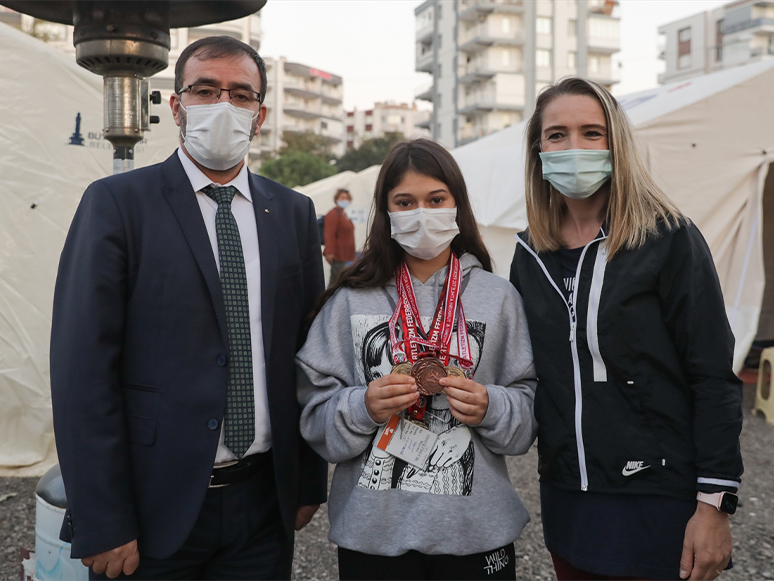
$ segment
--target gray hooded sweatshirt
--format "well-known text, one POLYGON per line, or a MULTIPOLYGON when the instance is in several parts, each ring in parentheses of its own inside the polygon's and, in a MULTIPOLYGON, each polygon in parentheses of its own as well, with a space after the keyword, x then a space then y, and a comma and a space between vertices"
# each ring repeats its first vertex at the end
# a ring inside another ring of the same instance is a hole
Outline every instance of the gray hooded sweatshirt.
MULTIPOLYGON (((297 357, 299 401, 302 407, 301 433, 317 453, 336 466, 329 498, 330 540, 340 547, 374 555, 398 556, 412 549, 427 554, 467 555, 496 549, 517 539, 530 517, 509 479, 503 455, 523 455, 534 441, 536 430, 533 405, 536 378, 528 330, 520 295, 508 281, 485 271, 473 254, 461 256, 462 273, 469 279, 461 297, 475 370, 474 380, 488 388, 489 406, 481 425, 470 427, 452 417, 445 394, 430 398, 424 420, 439 437, 424 469, 416 468, 372 445, 379 426, 366 411, 364 396, 368 383, 390 372, 393 364, 390 348, 388 321, 395 308, 385 293, 398 300, 394 279, 383 288, 356 290, 344 287, 334 294, 315 319, 306 342, 297 357)), ((424 283, 411 277, 424 329, 428 329, 448 272, 445 266, 424 283)), ((457 347, 456 329, 451 341, 453 354, 457 347)))

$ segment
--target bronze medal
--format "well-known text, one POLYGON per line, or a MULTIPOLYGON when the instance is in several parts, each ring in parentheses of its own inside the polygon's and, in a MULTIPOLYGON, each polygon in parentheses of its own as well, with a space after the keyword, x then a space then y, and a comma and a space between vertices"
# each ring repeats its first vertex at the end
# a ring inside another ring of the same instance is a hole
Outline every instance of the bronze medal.
POLYGON ((467 378, 465 372, 460 368, 456 366, 446 366, 447 375, 451 377, 467 378))
POLYGON ((418 360, 411 369, 411 374, 416 380, 419 393, 426 396, 431 396, 441 392, 443 388, 439 381, 442 378, 448 376, 447 371, 442 362, 436 357, 426 357, 418 360))
POLYGON ((405 362, 396 365, 392 368, 391 373, 392 374, 407 375, 411 375, 412 363, 405 362))

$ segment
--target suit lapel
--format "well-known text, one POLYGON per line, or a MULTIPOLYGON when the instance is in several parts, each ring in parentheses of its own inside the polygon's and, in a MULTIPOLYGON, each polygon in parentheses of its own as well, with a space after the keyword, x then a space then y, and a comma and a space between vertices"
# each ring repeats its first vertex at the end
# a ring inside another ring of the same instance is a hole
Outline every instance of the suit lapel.
POLYGON ((205 280, 213 305, 218 323, 224 343, 228 345, 225 308, 222 292, 222 288, 213 251, 200 208, 190 182, 175 152, 164 164, 164 174, 166 181, 164 193, 174 213, 205 280))
POLYGON ((279 217, 277 212, 273 194, 266 187, 259 187, 259 180, 254 174, 249 174, 253 206, 256 216, 261 272, 261 314, 265 362, 270 361, 270 354, 272 339, 275 308, 276 285, 278 265, 276 247, 279 238, 280 230, 277 221, 279 217))

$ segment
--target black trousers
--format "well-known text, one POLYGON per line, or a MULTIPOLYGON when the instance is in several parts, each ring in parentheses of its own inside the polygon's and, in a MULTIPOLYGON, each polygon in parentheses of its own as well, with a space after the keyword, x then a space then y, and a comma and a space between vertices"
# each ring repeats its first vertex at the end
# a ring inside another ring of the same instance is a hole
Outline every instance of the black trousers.
POLYGON ((493 550, 469 555, 428 555, 415 551, 410 551, 402 555, 391 557, 366 554, 338 547, 339 574, 340 580, 486 580, 491 579, 502 580, 515 580, 515 554, 514 543, 493 550))
MULTIPOLYGON (((293 539, 288 539, 281 522, 272 464, 268 463, 265 469, 248 481, 220 488, 209 489, 196 524, 182 547, 168 559, 157 559, 144 557, 141 550, 139 567, 132 576, 121 575, 118 579, 223 579, 240 579, 263 580, 290 579, 293 554, 293 539)), ((90 570, 89 579, 107 579, 106 574, 98 575, 90 570)))

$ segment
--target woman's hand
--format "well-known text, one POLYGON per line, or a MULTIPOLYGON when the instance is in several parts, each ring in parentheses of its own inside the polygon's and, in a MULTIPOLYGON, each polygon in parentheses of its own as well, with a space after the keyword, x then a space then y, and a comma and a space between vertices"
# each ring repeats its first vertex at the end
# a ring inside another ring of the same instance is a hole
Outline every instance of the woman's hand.
POLYGON ((381 424, 385 422, 393 415, 398 413, 414 404, 418 398, 417 388, 415 379, 411 376, 396 374, 388 374, 371 382, 368 386, 365 393, 365 404, 370 417, 377 423, 381 424))
POLYGON ((732 548, 732 540, 728 515, 719 511, 714 507, 704 502, 698 502, 697 510, 686 526, 683 550, 680 565, 680 578, 694 580, 711 580, 718 577, 728 564, 732 548))
POLYGON ((455 418, 464 424, 475 426, 481 423, 487 411, 489 402, 488 393, 486 387, 472 380, 465 378, 448 376, 440 380, 450 406, 450 411, 455 418))

